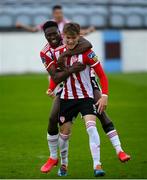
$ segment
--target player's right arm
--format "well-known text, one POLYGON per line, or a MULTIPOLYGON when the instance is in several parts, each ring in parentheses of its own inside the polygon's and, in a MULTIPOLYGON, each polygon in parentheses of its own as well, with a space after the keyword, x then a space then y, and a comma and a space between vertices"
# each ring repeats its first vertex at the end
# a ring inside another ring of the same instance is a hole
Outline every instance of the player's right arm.
POLYGON ((71 66, 72 67, 62 69, 62 70, 61 72, 58 68, 57 70, 57 66, 55 62, 50 55, 50 52, 46 53, 45 53, 41 51, 40 56, 45 67, 51 77, 53 81, 57 84, 63 81, 64 81, 73 73, 79 72, 85 69, 85 65, 82 64, 78 62, 71 66))
POLYGON ((38 32, 40 29, 36 26, 33 27, 25 24, 23 24, 19 22, 17 22, 16 25, 17 28, 21 28, 29 32, 38 32))
POLYGON ((63 68, 61 72, 60 70, 56 68, 55 64, 52 64, 48 70, 49 73, 51 77, 56 84, 60 84, 59 83, 66 80, 72 73, 76 73, 81 71, 85 69, 85 65, 84 65, 79 62, 74 63, 71 67, 67 68, 68 67, 63 68))

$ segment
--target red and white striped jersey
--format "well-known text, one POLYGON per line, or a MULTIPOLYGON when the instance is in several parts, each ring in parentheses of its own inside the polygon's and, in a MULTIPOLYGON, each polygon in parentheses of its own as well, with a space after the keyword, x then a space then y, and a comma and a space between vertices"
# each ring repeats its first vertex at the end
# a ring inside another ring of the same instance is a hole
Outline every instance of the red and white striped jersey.
MULTIPOLYGON (((95 54, 92 50, 89 50, 84 53, 67 58, 66 64, 65 64, 67 67, 72 66, 73 63, 78 62, 79 62, 86 65, 86 69, 78 73, 74 73, 70 76, 67 79, 64 83, 64 85, 63 90, 61 95, 61 99, 77 99, 89 97, 93 98, 93 91, 91 83, 90 72, 90 68, 96 66, 99 62, 95 54)), ((55 50, 55 59, 57 60, 59 56, 62 52, 66 51, 66 47, 60 47, 55 50)))
MULTIPOLYGON (((50 46, 48 42, 41 51, 40 54, 40 55, 42 62, 44 65, 46 70, 49 72, 49 70, 52 64, 53 64, 57 67, 56 59, 54 57, 54 53, 55 49, 50 46)), ((54 82, 50 76, 49 77, 49 83, 50 81, 48 89, 51 89, 52 91, 56 90, 54 91, 59 92, 61 89, 60 84, 58 85, 54 82)))
POLYGON ((42 62, 44 65, 47 71, 48 71, 51 65, 54 64, 56 65, 56 62, 54 58, 54 53, 55 49, 50 46, 48 42, 41 51, 40 54, 40 55, 42 62))
POLYGON ((90 75, 91 77, 95 77, 95 72, 93 68, 91 68, 90 75))

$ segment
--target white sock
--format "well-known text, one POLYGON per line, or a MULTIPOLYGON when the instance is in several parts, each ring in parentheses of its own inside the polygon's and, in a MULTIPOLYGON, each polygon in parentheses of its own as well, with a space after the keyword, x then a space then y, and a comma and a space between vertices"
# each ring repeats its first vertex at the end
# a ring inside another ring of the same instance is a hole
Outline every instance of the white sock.
POLYGON ((97 165, 101 165, 100 158, 100 140, 98 132, 96 126, 96 122, 92 121, 88 121, 86 124, 87 131, 89 136, 89 143, 92 156, 93 160, 93 165, 94 169, 95 169, 97 165))
POLYGON ((113 146, 116 151, 117 155, 120 151, 123 151, 121 147, 121 143, 120 142, 119 137, 116 130, 113 130, 109 132, 108 131, 107 135, 109 138, 113 146))
POLYGON ((60 152, 61 162, 61 166, 63 164, 67 166, 68 166, 68 153, 69 139, 69 135, 61 134, 60 132, 59 137, 59 144, 60 152))
POLYGON ((57 150, 58 146, 58 142, 59 134, 55 135, 49 135, 47 132, 47 137, 48 145, 50 153, 50 158, 55 159, 59 158, 58 157, 57 150))

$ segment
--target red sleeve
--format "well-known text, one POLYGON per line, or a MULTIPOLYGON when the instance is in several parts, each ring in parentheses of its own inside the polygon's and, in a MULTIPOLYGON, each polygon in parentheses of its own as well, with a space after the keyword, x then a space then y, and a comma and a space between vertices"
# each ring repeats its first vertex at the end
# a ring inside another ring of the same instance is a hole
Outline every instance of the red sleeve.
POLYGON ((83 63, 89 65, 91 66, 89 67, 93 67, 99 63, 98 57, 96 55, 94 51, 90 49, 91 50, 86 51, 83 55, 83 63))
POLYGON ((102 94, 108 94, 108 80, 106 75, 101 65, 99 60, 98 59, 98 58, 95 53, 95 52, 90 49, 91 50, 86 51, 83 55, 83 63, 89 65, 90 65, 91 68, 93 68, 100 80, 100 82, 102 90, 102 94))
POLYGON ((49 71, 50 66, 53 64, 55 64, 54 60, 51 58, 51 53, 48 51, 45 55, 45 53, 41 51, 40 54, 40 55, 42 62, 44 65, 47 71, 49 71))
POLYGON ((106 75, 100 63, 98 63, 98 64, 93 67, 93 68, 100 80, 100 82, 102 90, 102 94, 107 94, 108 96, 108 80, 106 75))
POLYGON ((49 87, 47 88, 52 90, 53 92, 54 90, 55 89, 57 85, 53 80, 54 79, 50 78, 49 87))

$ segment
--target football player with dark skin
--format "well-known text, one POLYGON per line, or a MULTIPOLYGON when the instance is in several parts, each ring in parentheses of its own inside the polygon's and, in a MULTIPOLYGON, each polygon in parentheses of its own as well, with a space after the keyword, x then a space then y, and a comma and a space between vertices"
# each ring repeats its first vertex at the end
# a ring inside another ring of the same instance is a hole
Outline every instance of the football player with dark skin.
MULTIPOLYGON (((57 154, 57 150, 55 151, 54 149, 54 154, 52 153, 53 149, 50 142, 53 141, 57 141, 58 139, 58 116, 60 107, 59 106, 59 101, 60 93, 56 95, 50 116, 49 120, 48 131, 47 139, 48 141, 50 152, 50 157, 46 163, 41 167, 41 171, 43 172, 47 172, 51 170, 58 162, 57 154)), ((57 62, 58 66, 62 72, 57 72, 57 67, 52 65, 48 71, 52 78, 54 82, 58 84, 59 83, 63 81, 72 73, 73 73, 73 69, 72 68, 78 69, 79 70, 76 71, 82 70, 82 65, 78 63, 75 63, 75 67, 69 67, 72 69, 68 69, 64 68, 64 62, 67 57, 84 52, 86 50, 85 45, 82 41, 86 39, 80 38, 80 40, 76 47, 74 49, 63 52, 60 56, 57 62), (79 67, 80 69, 80 65, 81 66, 80 70, 77 68, 79 67)), ((98 110, 97 117, 99 118, 102 125, 103 129, 108 136, 112 144, 116 151, 118 157, 121 162, 129 161, 130 157, 129 155, 128 155, 122 150, 120 141, 116 130, 112 122, 104 110, 106 108, 107 104, 105 104, 102 108, 98 110)), ((59 34, 54 32, 56 28, 45 28, 44 30, 45 36, 48 41, 52 47, 57 47, 57 43, 59 47, 60 46, 62 45, 62 39, 59 34)), ((98 85, 97 84, 96 80, 93 76, 91 79, 93 87, 94 98, 95 102, 99 102, 98 101, 101 97, 101 93, 98 85)), ((53 93, 49 88, 48 93, 48 95, 52 97, 53 93)))

